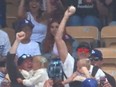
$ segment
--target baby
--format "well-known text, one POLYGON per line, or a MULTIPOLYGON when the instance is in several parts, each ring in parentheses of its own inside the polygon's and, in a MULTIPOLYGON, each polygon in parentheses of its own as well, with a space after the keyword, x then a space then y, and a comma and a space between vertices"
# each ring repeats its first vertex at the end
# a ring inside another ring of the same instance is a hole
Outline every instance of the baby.
POLYGON ((33 58, 33 68, 29 73, 30 76, 29 79, 23 79, 23 80, 20 78, 17 79, 18 82, 21 83, 26 86, 37 87, 43 87, 44 84, 47 79, 48 81, 48 76, 46 66, 47 68, 47 59, 42 56, 36 56, 34 57, 33 58))
POLYGON ((71 77, 70 77, 66 80, 65 80, 61 83, 66 84, 67 84, 71 82, 72 81, 81 81, 81 82, 85 80, 87 78, 91 78, 91 76, 89 72, 90 65, 91 63, 89 59, 81 59, 77 61, 77 71, 73 73, 71 77))

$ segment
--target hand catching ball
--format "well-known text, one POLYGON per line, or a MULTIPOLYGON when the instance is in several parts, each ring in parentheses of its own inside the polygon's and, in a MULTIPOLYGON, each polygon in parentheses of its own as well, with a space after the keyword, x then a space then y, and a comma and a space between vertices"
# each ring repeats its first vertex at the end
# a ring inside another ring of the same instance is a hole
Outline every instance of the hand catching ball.
POLYGON ((68 10, 70 12, 73 14, 75 13, 76 9, 74 6, 70 6, 68 10))

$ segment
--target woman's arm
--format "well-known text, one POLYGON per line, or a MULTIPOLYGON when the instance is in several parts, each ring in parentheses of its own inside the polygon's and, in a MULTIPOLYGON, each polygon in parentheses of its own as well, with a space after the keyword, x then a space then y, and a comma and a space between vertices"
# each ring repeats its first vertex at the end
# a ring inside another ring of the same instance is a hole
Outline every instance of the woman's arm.
POLYGON ((21 18, 26 18, 26 11, 24 6, 25 0, 20 0, 20 3, 18 9, 18 17, 21 18))
POLYGON ((68 54, 68 51, 65 43, 63 39, 62 39, 65 27, 66 23, 71 15, 74 14, 76 9, 74 9, 76 8, 72 6, 70 7, 66 10, 66 11, 62 20, 60 24, 57 32, 55 38, 56 43, 60 57, 62 61, 63 62, 64 62, 68 54))
POLYGON ((11 80, 11 82, 16 82, 17 76, 21 76, 22 79, 22 76, 17 67, 14 61, 16 54, 15 56, 17 48, 19 44, 20 40, 22 40, 25 36, 23 32, 21 32, 16 34, 16 39, 8 54, 7 55, 7 59, 6 64, 7 62, 7 68, 9 76, 11 80), (14 73, 15 73, 15 74, 14 75, 14 73))

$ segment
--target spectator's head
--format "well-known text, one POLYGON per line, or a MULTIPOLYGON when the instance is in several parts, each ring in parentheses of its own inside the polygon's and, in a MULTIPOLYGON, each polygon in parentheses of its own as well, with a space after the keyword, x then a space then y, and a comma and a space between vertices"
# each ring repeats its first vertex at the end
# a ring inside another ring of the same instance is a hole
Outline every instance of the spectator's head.
POLYGON ((93 50, 92 50, 90 58, 92 65, 96 66, 101 67, 103 63, 103 56, 100 50, 95 49, 93 50))
POLYGON ((98 84, 96 80, 91 78, 88 78, 82 82, 82 87, 98 87, 98 84))
POLYGON ((27 0, 25 3, 27 10, 33 13, 35 13, 39 12, 39 11, 41 8, 40 1, 42 0, 27 0))
MULTIPOLYGON (((56 54, 51 57, 53 58, 53 56, 56 57, 54 56, 59 56, 58 52, 53 50, 53 46, 54 46, 55 41, 54 36, 55 36, 59 26, 60 22, 60 18, 59 17, 57 18, 49 19, 48 23, 48 27, 46 37, 44 40, 44 44, 43 42, 44 45, 43 52, 46 53, 50 52, 52 49, 53 51, 53 54, 56 54)), ((65 31, 63 33, 63 38, 67 46, 69 52, 73 51, 72 50, 71 45, 72 47, 71 43, 72 45, 71 38, 72 40, 71 36, 68 35, 66 31, 66 28, 65 31)))
POLYGON ((79 59, 85 58, 89 58, 89 57, 91 53, 91 47, 89 43, 85 42, 81 42, 77 48, 77 55, 79 59))
POLYGON ((54 37, 58 29, 60 23, 60 19, 56 18, 51 18, 50 20, 49 18, 48 25, 48 29, 47 34, 53 36, 54 37))
POLYGON ((41 56, 34 56, 33 59, 33 69, 36 70, 42 68, 47 68, 47 59, 45 57, 41 56))
POLYGON ((7 73, 6 66, 6 62, 4 61, 0 61, 0 72, 6 74, 7 73))
POLYGON ((26 19, 22 19, 24 20, 19 20, 16 26, 16 27, 18 31, 18 32, 23 31, 25 34, 25 39, 29 39, 32 33, 32 30, 34 26, 31 22, 32 21, 30 21, 26 19))
POLYGON ((82 68, 82 67, 86 67, 88 71, 90 69, 91 61, 88 59, 79 59, 77 62, 77 71, 81 73, 83 73, 82 68))
POLYGON ((57 20, 51 20, 51 21, 49 24, 50 32, 54 37, 58 29, 59 25, 59 21, 57 20))
POLYGON ((46 53, 51 52, 49 51, 53 50, 54 43, 55 41, 54 36, 56 33, 59 26, 60 20, 58 19, 49 19, 48 21, 47 30, 46 39, 45 37, 43 45, 44 47, 43 48, 43 52, 46 53))
POLYGON ((23 55, 19 57, 17 63, 19 67, 19 68, 29 71, 32 69, 32 56, 31 55, 23 54, 23 55))
POLYGON ((57 81, 53 83, 53 87, 64 87, 64 86, 61 81, 57 81))

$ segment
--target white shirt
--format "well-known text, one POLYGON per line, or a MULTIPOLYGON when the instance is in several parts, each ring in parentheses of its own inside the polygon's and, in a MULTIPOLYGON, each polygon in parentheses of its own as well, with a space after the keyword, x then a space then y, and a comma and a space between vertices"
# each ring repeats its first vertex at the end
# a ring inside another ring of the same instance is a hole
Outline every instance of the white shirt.
POLYGON ((8 34, 5 32, 1 30, 0 31, 0 56, 6 56, 7 54, 7 53, 11 47, 11 46, 8 34))
MULTIPOLYGON (((73 74, 74 66, 75 61, 73 57, 68 53, 68 54, 64 63, 63 62, 63 67, 64 73, 65 73, 67 77, 69 77, 73 74)), ((98 81, 100 78, 100 77, 104 77, 105 76, 104 72, 100 69, 99 68, 95 76, 95 77, 98 81)), ((89 73, 92 74, 93 66, 91 64, 90 68, 89 73)), ((69 85, 65 85, 65 87, 69 87, 69 85)))
POLYGON ((32 56, 41 55, 40 48, 38 43, 33 41, 30 41, 30 42, 26 44, 20 43, 17 49, 17 56, 19 57, 23 55, 23 54, 27 54, 32 56))
MULTIPOLYGON (((68 53, 67 57, 64 63, 63 62, 63 67, 64 73, 65 73, 67 77, 69 77, 73 74, 74 66, 74 58, 68 53)), ((68 83, 66 86, 65 84, 65 87, 69 87, 68 83)))
MULTIPOLYGON (((100 77, 105 77, 105 73, 100 69, 98 69, 97 73, 95 75, 96 80, 99 81, 100 79, 100 77)), ((91 65, 90 68, 89 73, 92 74, 93 68, 95 66, 91 65)))
POLYGON ((27 12, 27 19, 31 21, 34 26, 33 30, 32 31, 31 40, 38 42, 42 43, 40 42, 44 41, 42 40, 45 39, 47 31, 47 26, 41 23, 38 23, 34 18, 30 12, 27 12))
POLYGON ((23 69, 19 71, 21 72, 21 73, 25 79, 29 79, 30 78, 30 74, 29 71, 27 71, 23 69))
POLYGON ((53 50, 52 49, 52 54, 57 55, 55 56, 59 56, 58 50, 56 44, 57 43, 54 43, 53 50))
POLYGON ((40 68, 42 69, 39 69, 35 71, 33 70, 31 71, 32 75, 31 74, 32 77, 28 79, 24 79, 23 82, 23 83, 25 86, 38 87, 43 87, 46 80, 48 80, 48 76, 47 71, 45 68, 40 68))

